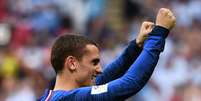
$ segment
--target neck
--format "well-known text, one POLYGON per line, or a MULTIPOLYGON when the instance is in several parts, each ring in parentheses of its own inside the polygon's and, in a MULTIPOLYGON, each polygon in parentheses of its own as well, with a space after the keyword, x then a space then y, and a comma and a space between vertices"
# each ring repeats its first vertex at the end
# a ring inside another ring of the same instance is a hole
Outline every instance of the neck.
POLYGON ((79 86, 71 76, 63 74, 59 74, 61 75, 57 75, 56 80, 56 81, 55 85, 54 90, 64 90, 68 91, 76 88, 79 88, 79 86))

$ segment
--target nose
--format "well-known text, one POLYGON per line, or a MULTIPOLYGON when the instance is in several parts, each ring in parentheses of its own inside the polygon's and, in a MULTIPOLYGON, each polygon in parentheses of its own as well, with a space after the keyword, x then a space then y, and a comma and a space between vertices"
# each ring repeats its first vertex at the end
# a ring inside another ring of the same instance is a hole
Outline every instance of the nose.
POLYGON ((101 74, 102 72, 102 68, 100 64, 96 67, 96 74, 101 74))

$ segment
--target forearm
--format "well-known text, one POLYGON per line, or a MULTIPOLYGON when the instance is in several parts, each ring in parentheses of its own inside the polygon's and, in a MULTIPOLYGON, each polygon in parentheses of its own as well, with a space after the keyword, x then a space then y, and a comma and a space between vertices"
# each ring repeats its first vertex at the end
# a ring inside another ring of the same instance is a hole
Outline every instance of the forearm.
POLYGON ((154 35, 155 34, 168 34, 168 33, 167 29, 165 32, 164 30, 160 28, 158 29, 156 28, 155 30, 159 30, 159 33, 154 33, 154 31, 153 30, 151 35, 145 43, 144 48, 142 52, 137 59, 131 66, 125 75, 124 75, 120 78, 103 85, 96 86, 90 87, 80 88, 80 91, 79 91, 77 96, 79 96, 79 101, 123 101, 132 95, 137 93, 138 91, 142 89, 142 88, 148 81, 151 76, 158 61, 160 53, 162 52, 164 47, 165 39, 166 36, 154 35), (80 97, 81 95, 81 99, 80 97))
POLYGON ((135 94, 144 87, 144 86, 148 81, 151 76, 158 61, 160 53, 163 51, 164 47, 165 39, 167 35, 168 32, 169 31, 163 28, 157 27, 153 30, 159 30, 159 32, 161 33, 156 32, 152 31, 151 35, 145 43, 144 48, 142 52, 135 62, 135 63, 132 64, 130 68, 123 77, 109 83, 109 88, 108 86, 110 92, 113 96, 116 99, 124 99, 134 94, 135 94), (165 33, 167 34, 163 35, 165 33), (163 36, 160 36, 161 35, 163 36))

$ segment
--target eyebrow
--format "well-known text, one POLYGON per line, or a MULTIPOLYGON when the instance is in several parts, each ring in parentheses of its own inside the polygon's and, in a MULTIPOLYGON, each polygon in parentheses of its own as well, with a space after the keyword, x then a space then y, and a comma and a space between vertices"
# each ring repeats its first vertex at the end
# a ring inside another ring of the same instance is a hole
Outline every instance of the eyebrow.
POLYGON ((100 59, 98 58, 96 58, 92 60, 92 63, 96 63, 100 62, 100 59))

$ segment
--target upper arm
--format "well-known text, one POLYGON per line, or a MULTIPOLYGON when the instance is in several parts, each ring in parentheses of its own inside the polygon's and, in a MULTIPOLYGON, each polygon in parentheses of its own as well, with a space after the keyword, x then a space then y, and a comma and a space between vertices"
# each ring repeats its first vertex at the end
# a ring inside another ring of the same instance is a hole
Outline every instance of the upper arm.
MULTIPOLYGON (((127 72, 122 77, 112 81, 105 85, 96 86, 95 88, 91 87, 88 87, 80 88, 78 92, 77 93, 77 97, 80 99, 77 101, 122 101, 134 94, 136 94, 139 90, 143 89, 142 88, 147 82, 151 76, 154 70, 159 58, 160 53, 163 51, 166 37, 169 32, 168 30, 161 27, 155 27, 154 29, 145 43, 144 48, 142 52, 137 59, 131 66, 127 72)), ((110 76, 109 74, 108 78, 110 76)))
POLYGON ((147 82, 152 74, 158 60, 160 52, 156 51, 155 50, 150 52, 146 50, 144 50, 139 57, 136 62, 132 64, 130 69, 126 72, 126 74, 120 78, 112 81, 107 84, 97 86, 89 87, 85 87, 80 89, 78 93, 79 101, 118 101, 122 101, 135 94, 140 90, 142 89, 142 88, 147 82), (146 59, 147 61, 145 62, 144 60, 146 59))

